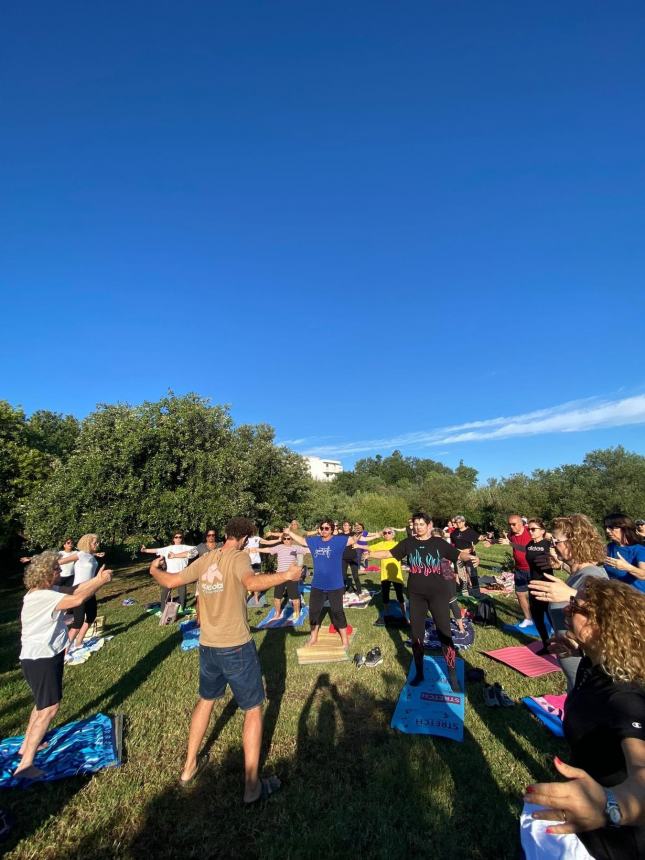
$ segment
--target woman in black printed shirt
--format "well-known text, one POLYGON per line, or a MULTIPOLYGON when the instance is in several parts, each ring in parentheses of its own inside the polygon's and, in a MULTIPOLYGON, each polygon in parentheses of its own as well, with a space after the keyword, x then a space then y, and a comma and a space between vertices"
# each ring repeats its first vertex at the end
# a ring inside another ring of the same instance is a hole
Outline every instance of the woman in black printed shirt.
MULTIPOLYGON (((542 519, 534 518, 528 521, 528 529, 531 535, 531 540, 526 546, 526 557, 529 568, 529 581, 546 579, 544 574, 552 574, 551 541, 545 538, 546 529, 542 519)), ((537 653, 543 655, 548 653, 549 636, 546 626, 545 619, 548 615, 548 604, 542 602, 532 595, 529 590, 529 606, 533 621, 542 641, 543 648, 537 653)))

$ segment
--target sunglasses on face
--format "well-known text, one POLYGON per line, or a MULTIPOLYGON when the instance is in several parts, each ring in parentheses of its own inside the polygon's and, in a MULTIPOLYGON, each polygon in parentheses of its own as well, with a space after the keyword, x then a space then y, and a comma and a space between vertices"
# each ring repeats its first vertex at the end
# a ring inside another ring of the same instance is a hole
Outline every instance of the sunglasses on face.
POLYGON ((331 531, 331 527, 327 526, 321 526, 320 529, 320 531, 331 531))
POLYGON ((559 539, 553 538, 552 541, 554 545, 557 545, 561 543, 567 542, 567 539, 559 539))
POLYGON ((183 536, 179 535, 176 535, 172 538, 175 540, 179 540, 183 539, 183 536))
POLYGON ((541 531, 544 530, 540 527, 529 527, 528 530, 532 532, 539 531, 541 531))

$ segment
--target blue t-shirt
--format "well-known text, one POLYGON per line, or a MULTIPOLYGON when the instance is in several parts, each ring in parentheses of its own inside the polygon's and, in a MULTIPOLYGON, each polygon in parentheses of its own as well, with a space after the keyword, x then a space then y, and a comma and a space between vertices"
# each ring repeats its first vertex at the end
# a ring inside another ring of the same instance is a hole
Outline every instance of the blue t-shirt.
POLYGON ((309 548, 313 561, 314 569, 312 583, 312 587, 326 592, 344 587, 343 566, 342 556, 348 541, 348 535, 335 535, 328 540, 324 540, 319 536, 311 536, 306 538, 306 542, 309 548))
MULTIPOLYGON (((612 541, 607 545, 607 555, 616 559, 619 552, 622 558, 631 565, 638 567, 640 562, 645 562, 645 546, 638 544, 622 546, 612 541)), ((619 580, 633 586, 640 591, 645 592, 645 580, 639 579, 630 572, 605 565, 606 570, 609 578, 619 580)))

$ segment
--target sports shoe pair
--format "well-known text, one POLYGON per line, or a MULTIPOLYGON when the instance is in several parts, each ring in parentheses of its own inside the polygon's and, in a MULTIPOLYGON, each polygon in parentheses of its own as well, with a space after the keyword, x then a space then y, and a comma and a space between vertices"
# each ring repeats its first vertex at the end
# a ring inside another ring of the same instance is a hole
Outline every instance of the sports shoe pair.
POLYGON ((360 669, 366 667, 373 668, 382 663, 383 659, 380 649, 377 647, 373 647, 364 657, 362 654, 358 653, 354 656, 353 661, 357 669, 360 669))
POLYGON ((512 707, 515 703, 501 686, 498 682, 491 685, 486 685, 484 689, 484 696, 485 704, 490 707, 496 707, 500 706, 505 707, 512 707))

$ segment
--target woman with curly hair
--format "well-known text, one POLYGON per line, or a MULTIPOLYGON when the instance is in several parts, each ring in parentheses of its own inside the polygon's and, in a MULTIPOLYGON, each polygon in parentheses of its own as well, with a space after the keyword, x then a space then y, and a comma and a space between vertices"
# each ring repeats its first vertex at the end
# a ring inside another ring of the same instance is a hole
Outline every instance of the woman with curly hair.
POLYGON ((645 546, 641 545, 635 522, 624 514, 613 514, 604 517, 604 526, 609 539, 605 562, 605 567, 609 577, 621 580, 641 591, 645 592, 645 546))
POLYGON ((101 568, 97 576, 78 586, 74 593, 65 594, 56 589, 61 571, 58 552, 48 551, 33 557, 24 574, 24 581, 27 591, 23 601, 21 616, 22 633, 20 658, 22 671, 34 697, 35 705, 31 713, 24 740, 19 751, 23 759, 13 775, 34 779, 42 776, 42 771, 33 765, 34 758, 41 742, 58 710, 61 698, 64 654, 68 639, 64 618, 65 611, 83 606, 103 585, 111 580, 112 571, 101 568))
MULTIPOLYGON (((560 562, 569 567, 570 574, 566 582, 549 573, 543 573, 543 579, 534 579, 529 582, 529 595, 537 600, 550 603, 548 609, 552 625, 557 639, 566 636, 567 629, 564 612, 572 596, 576 596, 578 590, 587 577, 607 578, 607 573, 601 565, 605 557, 605 548, 599 533, 589 518, 581 514, 575 514, 567 517, 561 517, 554 520, 552 532, 556 555, 560 562)), ((574 685, 580 657, 567 654, 560 655, 559 661, 567 680, 567 687, 570 691, 574 685)))
POLYGON ((571 642, 584 654, 577 673, 575 685, 567 698, 563 725, 565 736, 571 748, 572 766, 555 759, 557 769, 569 782, 528 786, 524 800, 547 808, 532 812, 532 818, 558 822, 547 833, 580 833, 580 839, 591 856, 603 860, 634 860, 645 857, 645 652, 642 641, 645 624, 645 596, 624 583, 588 577, 570 602, 566 612, 571 642))

